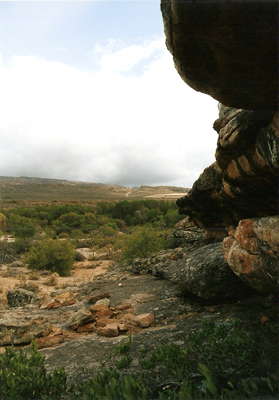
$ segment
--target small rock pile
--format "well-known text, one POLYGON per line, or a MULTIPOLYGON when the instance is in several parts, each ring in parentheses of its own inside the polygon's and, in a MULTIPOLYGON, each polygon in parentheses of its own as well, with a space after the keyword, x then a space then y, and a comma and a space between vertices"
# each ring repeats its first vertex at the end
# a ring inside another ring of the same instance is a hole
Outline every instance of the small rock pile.
POLYGON ((77 332, 78 333, 85 333, 96 332, 99 336, 114 337, 122 334, 136 332, 143 328, 149 328, 154 322, 154 313, 147 313, 136 315, 134 314, 132 305, 129 303, 123 303, 114 307, 110 306, 110 301, 106 293, 103 295, 96 295, 100 298, 97 301, 95 296, 89 299, 88 303, 94 303, 89 306, 89 308, 84 307, 78 310, 72 317, 70 321, 66 325, 67 328, 77 332))

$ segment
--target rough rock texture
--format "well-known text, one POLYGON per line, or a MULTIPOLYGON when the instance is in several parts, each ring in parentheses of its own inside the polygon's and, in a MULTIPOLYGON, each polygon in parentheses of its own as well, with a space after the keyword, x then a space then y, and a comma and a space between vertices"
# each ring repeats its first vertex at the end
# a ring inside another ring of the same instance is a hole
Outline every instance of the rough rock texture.
POLYGON ((11 307, 17 307, 25 305, 25 304, 29 304, 34 300, 35 296, 33 292, 20 288, 16 288, 18 289, 11 290, 7 292, 7 297, 8 305, 11 307))
POLYGON ((210 230, 221 229, 225 226, 236 225, 240 219, 258 217, 277 214, 279 207, 278 195, 279 159, 279 114, 268 111, 254 111, 242 110, 221 106, 219 118, 214 125, 219 135, 216 154, 216 162, 206 169, 194 184, 188 196, 181 198, 177 202, 182 213, 190 215, 196 223, 210 230))
POLYGON ((203 244, 208 244, 212 238, 209 236, 205 230, 200 228, 192 221, 190 217, 187 217, 177 223, 173 232, 170 234, 169 239, 171 244, 173 248, 182 247, 186 247, 190 248, 199 247, 203 244))
POLYGON ((207 300, 233 298, 237 297, 249 292, 249 289, 233 273, 224 259, 222 243, 213 243, 189 250, 180 248, 162 252, 150 258, 144 259, 136 259, 132 267, 132 271, 136 273, 150 273, 155 276, 166 279, 179 284, 183 291, 207 300))
POLYGON ((279 215, 273 217, 269 217, 257 219, 248 219, 240 221, 236 230, 231 231, 231 235, 224 240, 224 245, 225 257, 232 270, 242 279, 252 287, 263 293, 276 292, 278 287, 279 259, 279 215))
POLYGON ((174 60, 177 70, 183 79, 194 89, 208 94, 222 103, 234 107, 249 109, 276 109, 278 105, 278 0, 272 0, 227 1, 221 0, 161 0, 161 5, 168 48, 173 55, 174 60))

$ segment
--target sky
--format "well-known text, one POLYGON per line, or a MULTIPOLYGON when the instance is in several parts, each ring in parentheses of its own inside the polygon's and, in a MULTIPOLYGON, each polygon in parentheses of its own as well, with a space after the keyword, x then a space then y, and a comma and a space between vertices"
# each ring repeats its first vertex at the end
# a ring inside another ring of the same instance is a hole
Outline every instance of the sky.
POLYGON ((145 0, 39 1, 0 1, 0 139, 0 176, 27 176, 119 184, 128 186, 151 185, 172 185, 190 187, 204 169, 213 162, 217 136, 212 127, 214 121, 218 116, 217 102, 207 95, 196 92, 185 84, 176 71, 171 55, 166 48, 159 0, 145 0))

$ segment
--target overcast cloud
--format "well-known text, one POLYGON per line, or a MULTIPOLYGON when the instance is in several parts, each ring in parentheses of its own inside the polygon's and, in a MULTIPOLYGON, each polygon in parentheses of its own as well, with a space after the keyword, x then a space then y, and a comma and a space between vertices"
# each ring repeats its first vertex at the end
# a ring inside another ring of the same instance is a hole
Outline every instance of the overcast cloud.
POLYGON ((165 48, 164 39, 160 37, 152 40, 129 44, 113 39, 95 45, 87 57, 97 60, 94 69, 88 70, 34 56, 13 56, 6 58, 0 56, 0 107, 1 111, 0 126, 1 143, 0 156, 0 175, 48 177, 128 185, 153 184, 169 184, 190 186, 198 176, 213 160, 217 137, 211 127, 218 112, 216 102, 207 96, 196 92, 183 83, 175 69, 170 55, 165 48))

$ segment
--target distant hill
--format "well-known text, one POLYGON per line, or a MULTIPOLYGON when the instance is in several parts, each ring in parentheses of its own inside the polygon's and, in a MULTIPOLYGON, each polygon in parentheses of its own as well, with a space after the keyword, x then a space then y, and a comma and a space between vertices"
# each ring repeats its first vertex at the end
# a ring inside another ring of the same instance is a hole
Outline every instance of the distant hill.
POLYGON ((168 186, 144 186, 129 188, 124 186, 98 183, 92 183, 54 179, 26 177, 12 177, 0 176, 0 198, 2 202, 7 203, 18 201, 44 202, 59 201, 63 202, 70 201, 80 201, 84 202, 102 200, 140 199, 171 199, 175 200, 180 197, 186 194, 189 189, 180 187, 168 186))

